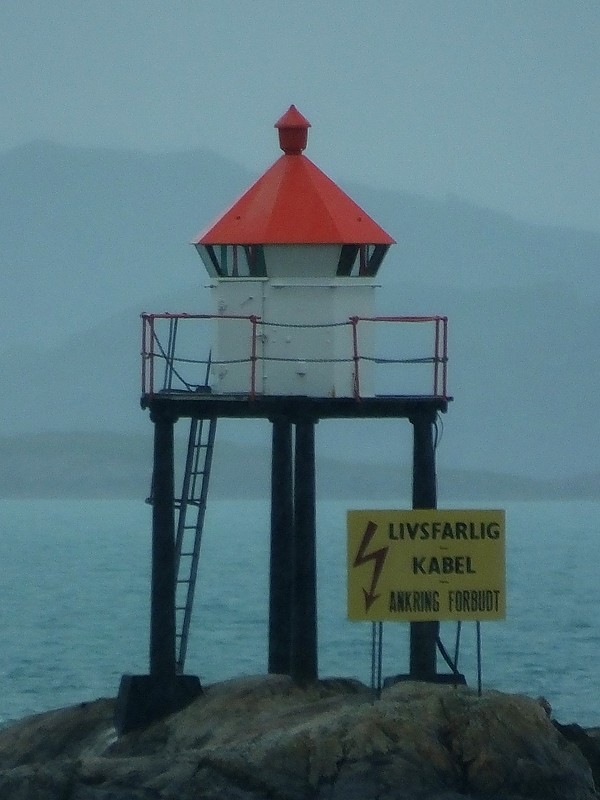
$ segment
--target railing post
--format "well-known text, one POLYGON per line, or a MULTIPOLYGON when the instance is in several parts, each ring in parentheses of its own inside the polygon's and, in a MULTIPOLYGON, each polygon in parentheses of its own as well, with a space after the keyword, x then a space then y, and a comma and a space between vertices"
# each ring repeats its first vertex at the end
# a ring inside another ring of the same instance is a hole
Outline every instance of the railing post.
POLYGON ((141 315, 142 323, 141 350, 140 354, 141 358, 141 382, 142 394, 146 394, 146 344, 146 333, 147 321, 146 316, 143 312, 141 315))
POLYGON ((442 392, 444 398, 447 394, 447 329, 448 318, 443 316, 443 351, 442 388, 442 392))
POLYGON ((155 355, 154 351, 155 339, 155 318, 152 314, 149 319, 150 321, 150 344, 149 359, 150 363, 149 376, 150 389, 149 394, 154 394, 154 367, 155 355))
POLYGON ((440 361, 439 346, 440 348, 440 317, 435 317, 435 336, 434 359, 434 381, 433 390, 434 396, 438 396, 438 373, 440 361))
POLYGON ((356 315, 349 318, 352 326, 353 350, 354 372, 354 378, 353 385, 354 397, 356 400, 360 399, 359 361, 357 326, 359 319, 356 315))
POLYGON ((251 315, 250 319, 252 326, 251 360, 251 378, 250 395, 251 399, 255 399, 256 391, 256 373, 257 351, 257 323, 258 317, 255 315, 251 315))

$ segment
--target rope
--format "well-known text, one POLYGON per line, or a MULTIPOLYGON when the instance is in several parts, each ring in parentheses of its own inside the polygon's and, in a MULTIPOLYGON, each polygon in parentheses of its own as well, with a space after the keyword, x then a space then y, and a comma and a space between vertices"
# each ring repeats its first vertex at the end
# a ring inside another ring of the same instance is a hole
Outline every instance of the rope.
POLYGON ((403 359, 396 359, 377 357, 359 356, 360 360, 367 361, 377 364, 429 364, 440 363, 441 359, 434 357, 427 357, 403 359))
POLYGON ((312 329, 331 328, 351 325, 351 322, 347 321, 332 323, 301 324, 287 323, 279 323, 260 320, 257 324, 262 327, 276 327, 300 329, 312 329))
POLYGON ((278 357, 271 357, 268 356, 264 357, 260 357, 259 360, 266 361, 292 363, 349 363, 354 361, 353 357, 345 358, 330 359, 322 358, 300 358, 278 357))
MULTIPOLYGON (((265 362, 269 361, 273 362, 294 363, 350 363, 355 361, 354 357, 338 358, 315 358, 262 356, 258 356, 256 360, 265 362)), ((359 356, 360 361, 366 361, 377 364, 429 364, 439 362, 439 360, 432 358, 394 359, 386 359, 363 356, 359 356)), ((208 362, 203 359, 195 359, 183 357, 169 357, 161 346, 155 335, 155 338, 161 351, 156 357, 162 357, 170 363, 197 364, 207 364, 208 362)), ((249 363, 253 360, 250 356, 245 358, 221 360, 214 360, 210 363, 214 366, 219 365, 249 363)))

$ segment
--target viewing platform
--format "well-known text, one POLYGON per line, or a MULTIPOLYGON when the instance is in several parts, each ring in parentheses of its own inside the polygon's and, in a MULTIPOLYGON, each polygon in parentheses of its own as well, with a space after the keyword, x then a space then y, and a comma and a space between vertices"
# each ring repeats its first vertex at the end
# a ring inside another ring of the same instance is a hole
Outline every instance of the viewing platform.
POLYGON ((425 411, 445 412, 451 398, 447 393, 447 318, 442 316, 352 317, 346 321, 329 325, 291 325, 267 323, 257 316, 197 314, 143 313, 141 407, 167 412, 175 417, 271 418, 283 415, 290 418, 401 418, 425 411), (212 328, 217 321, 220 326, 230 325, 237 343, 235 357, 221 360, 197 356, 204 341, 211 341, 212 328), (310 375, 312 393, 269 391, 275 373, 278 387, 310 375), (286 327, 305 340, 307 356, 300 349, 294 358, 285 354, 286 327), (219 385, 232 367, 243 376, 241 391, 223 391, 219 385), (329 329, 334 329, 338 340, 335 351, 321 347, 322 357, 314 358, 316 335, 332 342, 329 329), (276 328, 279 341, 270 333, 276 328))

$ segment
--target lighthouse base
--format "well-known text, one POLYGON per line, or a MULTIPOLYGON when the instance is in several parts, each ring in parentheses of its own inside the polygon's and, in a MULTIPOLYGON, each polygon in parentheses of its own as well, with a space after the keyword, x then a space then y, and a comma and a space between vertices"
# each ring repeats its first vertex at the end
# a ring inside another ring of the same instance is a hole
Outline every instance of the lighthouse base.
POLYGON ((158 720, 183 709, 203 693, 199 678, 191 675, 177 675, 167 682, 152 675, 126 675, 122 676, 116 704, 114 720, 117 733, 121 735, 147 726, 158 720))

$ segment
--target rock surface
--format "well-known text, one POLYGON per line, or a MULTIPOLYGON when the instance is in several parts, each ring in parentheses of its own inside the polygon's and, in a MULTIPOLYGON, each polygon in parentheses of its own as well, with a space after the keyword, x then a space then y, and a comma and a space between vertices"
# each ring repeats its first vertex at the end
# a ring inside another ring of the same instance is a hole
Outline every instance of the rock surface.
POLYGON ((402 682, 385 690, 378 701, 364 685, 350 680, 326 680, 306 689, 297 688, 284 675, 233 680, 212 686, 188 708, 148 728, 116 739, 112 725, 113 700, 101 700, 28 718, 0 732, 0 797, 4 800, 305 800, 456 800, 467 798, 494 800, 591 800, 597 798, 590 765, 577 747, 561 734, 539 702, 522 696, 486 692, 481 697, 467 688, 402 682))

